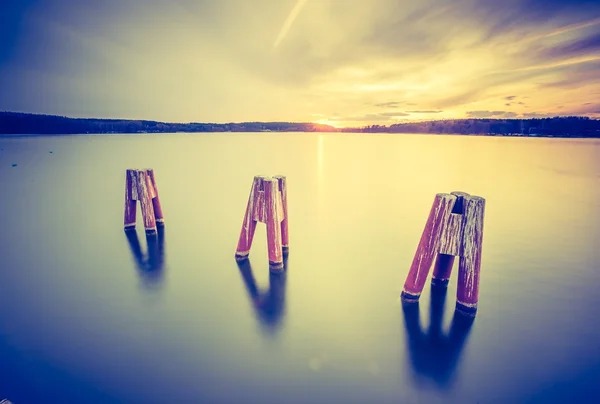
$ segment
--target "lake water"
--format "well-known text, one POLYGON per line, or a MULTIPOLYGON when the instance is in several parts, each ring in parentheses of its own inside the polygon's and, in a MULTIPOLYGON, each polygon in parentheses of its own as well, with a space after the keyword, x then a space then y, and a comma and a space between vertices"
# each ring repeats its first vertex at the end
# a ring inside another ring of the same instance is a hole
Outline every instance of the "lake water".
POLYGON ((600 140, 408 135, 284 133, 211 133, 207 134, 106 135, 0 138, 0 397, 16 403, 437 403, 596 402, 600 389, 600 140), (457 272, 455 268, 446 294, 430 293, 428 282, 418 308, 403 310, 399 297, 435 193, 462 191, 486 198, 479 309, 471 326, 460 317, 453 320, 457 272), (285 276, 269 276, 265 227, 259 223, 248 265, 237 266, 234 255, 253 175, 287 175, 290 240, 285 276), (138 239, 128 239, 123 229, 124 180, 126 168, 154 168, 166 223, 165 234, 148 248, 138 211, 138 239))

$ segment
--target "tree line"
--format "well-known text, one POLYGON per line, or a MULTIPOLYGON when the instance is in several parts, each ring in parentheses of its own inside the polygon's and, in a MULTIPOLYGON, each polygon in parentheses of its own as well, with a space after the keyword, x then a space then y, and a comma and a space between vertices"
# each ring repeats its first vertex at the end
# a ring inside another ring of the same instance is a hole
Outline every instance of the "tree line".
POLYGON ((0 134, 90 134, 113 133, 163 133, 186 132, 260 132, 264 131, 285 132, 346 132, 369 133, 409 133, 522 136, 589 137, 600 138, 600 120, 574 116, 546 118, 516 119, 461 119, 398 123, 387 126, 379 125, 340 129, 327 125, 312 123, 271 122, 215 123, 170 123, 142 120, 97 119, 87 118, 72 118, 61 116, 8 112, 0 112, 0 134))
POLYGON ((440 120, 394 124, 389 126, 375 125, 358 128, 347 128, 341 130, 344 132, 381 133, 419 133, 442 134, 460 134, 534 136, 579 137, 600 137, 600 120, 587 117, 567 116, 565 117, 518 119, 470 119, 440 120))
POLYGON ((299 132, 330 131, 335 131, 335 127, 311 123, 265 122, 252 122, 219 124, 215 123, 170 123, 142 120, 95 119, 89 118, 72 118, 60 116, 7 112, 0 112, 0 134, 90 134, 113 133, 163 133, 186 132, 230 132, 291 131, 299 132))

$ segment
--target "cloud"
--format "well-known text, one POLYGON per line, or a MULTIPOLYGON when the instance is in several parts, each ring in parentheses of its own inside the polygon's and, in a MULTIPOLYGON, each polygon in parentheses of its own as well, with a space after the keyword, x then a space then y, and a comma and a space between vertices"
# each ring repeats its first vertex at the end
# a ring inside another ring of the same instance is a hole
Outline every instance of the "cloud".
POLYGON ((570 114, 575 115, 597 114, 600 109, 600 102, 595 102, 591 103, 585 103, 585 105, 571 108, 569 111, 570 114))
POLYGON ((546 118, 556 116, 554 115, 556 114, 531 112, 532 113, 525 113, 521 114, 521 117, 524 118, 546 118))
POLYGON ((410 115, 402 112, 386 112, 384 113, 378 113, 368 114, 353 116, 338 116, 327 119, 331 121, 350 122, 373 122, 375 121, 380 122, 384 122, 388 121, 390 122, 397 121, 392 118, 408 116, 410 115))
POLYGON ((467 117, 472 118, 512 118, 517 117, 517 114, 513 112, 503 111, 487 111, 469 111, 466 113, 467 117))
POLYGON ((554 69, 554 76, 546 82, 540 85, 540 88, 547 89, 555 91, 559 91, 563 89, 567 90, 571 90, 589 87, 590 83, 594 83, 600 75, 600 60, 596 61, 591 61, 586 63, 582 63, 561 68, 554 69))
POLYGON ((291 26, 305 4, 308 0, 299 0, 294 7, 285 21, 283 26, 278 35, 274 43, 273 47, 276 48, 279 44, 285 37, 291 26))
POLYGON ((446 109, 459 106, 470 103, 475 100, 486 92, 485 88, 481 87, 465 91, 461 93, 451 96, 442 98, 438 97, 433 102, 434 106, 439 109, 446 109))
POLYGON ((588 36, 571 41, 566 43, 551 47, 541 52, 541 56, 545 59, 565 59, 579 56, 586 55, 600 51, 600 33, 596 32, 588 36))
POLYGON ((397 102, 391 101, 393 102, 388 102, 373 104, 377 107, 392 108, 397 108, 403 103, 399 102, 397 102))
POLYGON ((409 114, 401 112, 387 112, 383 113, 379 113, 375 115, 377 115, 387 117, 395 117, 404 116, 408 116, 409 114))
POLYGON ((405 111, 408 113, 413 114, 435 114, 443 112, 442 110, 412 110, 410 111, 405 111))
POLYGON ((413 114, 436 114, 435 118, 460 118, 473 113, 504 117, 526 112, 522 100, 529 96, 527 108, 541 113, 555 113, 559 104, 566 111, 578 111, 582 103, 595 102, 600 92, 600 34, 600 2, 577 0, 507 0, 503 1, 447 0, 372 0, 318 1, 296 0, 215 1, 203 0, 90 0, 82 3, 65 0, 9 0, 0 18, 0 53, 0 110, 20 110, 74 116, 128 117, 172 121, 183 121, 310 120, 314 113, 339 112, 338 119, 380 122, 413 114))

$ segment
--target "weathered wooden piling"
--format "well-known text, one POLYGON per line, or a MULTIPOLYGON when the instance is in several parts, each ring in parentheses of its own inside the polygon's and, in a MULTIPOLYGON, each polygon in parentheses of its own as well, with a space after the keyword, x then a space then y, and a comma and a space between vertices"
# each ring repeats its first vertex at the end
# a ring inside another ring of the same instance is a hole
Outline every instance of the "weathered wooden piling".
POLYGON ((481 259, 483 235, 485 203, 485 199, 477 196, 465 198, 465 210, 462 223, 463 232, 461 254, 459 261, 459 275, 457 293, 457 309, 469 313, 475 313, 477 309, 477 305, 479 293, 479 286, 481 259))
POLYGON ((124 224, 125 230, 135 229, 136 224, 137 200, 137 175, 136 170, 128 169, 126 172, 125 202, 124 224))
POLYGON ((151 183, 153 190, 153 194, 154 196, 152 200, 153 208, 157 226, 160 227, 164 226, 164 218, 158 192, 154 171, 153 169, 146 169, 147 173, 151 183))
POLYGON ((255 176, 252 185, 244 218, 235 256, 237 261, 242 261, 248 258, 257 222, 262 222, 266 224, 269 265, 271 272, 282 272, 284 267, 283 263, 284 245, 286 255, 289 249, 287 213, 287 201, 286 178, 282 176, 271 177, 263 176, 255 176))
POLYGON ((255 176, 253 182, 250 193, 239 239, 235 257, 237 261, 241 261, 247 259, 250 251, 257 223, 260 219, 259 214, 262 214, 263 209, 258 209, 261 205, 261 200, 264 196, 264 187, 260 193, 263 183, 264 176, 255 176))
POLYGON ((273 178, 277 179, 280 193, 281 191, 281 200, 282 204, 283 216, 281 223, 282 251, 285 256, 289 251, 289 236, 288 231, 287 196, 286 181, 286 177, 280 175, 278 176, 274 176, 273 178))
POLYGON ((432 284, 443 286, 448 284, 454 262, 455 257, 459 256, 459 273, 457 297, 457 309, 469 313, 475 313, 477 306, 483 232, 483 226, 485 202, 483 198, 462 192, 453 192, 449 194, 437 194, 435 198, 402 292, 402 299, 407 302, 418 301, 434 259, 437 253, 433 274, 432 284))
POLYGON ((136 218, 137 200, 140 204, 145 230, 147 234, 155 234, 157 231, 157 224, 164 227, 164 220, 153 170, 149 169, 137 170, 139 169, 127 169, 126 174, 125 205, 124 222, 125 231, 135 229, 136 223, 136 218))
POLYGON ((452 195, 440 193, 435 196, 429 215, 406 280, 402 294, 403 300, 418 300, 422 291, 439 245, 441 232, 443 229, 443 225, 448 219, 452 210, 456 197, 452 195))

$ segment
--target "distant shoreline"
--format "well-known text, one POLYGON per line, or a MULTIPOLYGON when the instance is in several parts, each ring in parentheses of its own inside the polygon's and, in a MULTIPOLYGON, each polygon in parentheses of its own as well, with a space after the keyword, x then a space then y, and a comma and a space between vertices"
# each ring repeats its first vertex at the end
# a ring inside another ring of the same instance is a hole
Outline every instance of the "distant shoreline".
POLYGON ((315 123, 271 122, 211 123, 168 123, 155 121, 81 118, 72 118, 59 116, 9 112, 0 112, 0 137, 113 134, 229 133, 244 132, 254 133, 305 132, 338 133, 401 134, 457 135, 478 136, 531 137, 574 138, 600 138, 600 120, 583 117, 565 117, 518 119, 460 119, 427 121, 393 124, 388 126, 376 125, 361 127, 341 128, 315 123))
MULTIPOLYGON (((0 139, 36 138, 82 136, 132 136, 155 135, 180 135, 184 134, 193 135, 199 135, 213 133, 236 133, 241 134, 243 133, 256 134, 262 133, 257 131, 253 132, 179 132, 171 133, 167 132, 149 133, 81 133, 59 134, 0 134, 0 139)), ((527 135, 513 135, 491 134, 471 134, 449 133, 400 133, 378 132, 371 132, 370 135, 399 135, 440 136, 453 136, 486 137, 541 139, 564 139, 599 140, 600 136, 593 136, 562 135, 541 135, 537 136, 527 135)), ((313 133, 344 135, 353 135, 365 134, 362 132, 315 132, 313 133)), ((312 133, 310 132, 271 132, 274 133, 312 133)))

